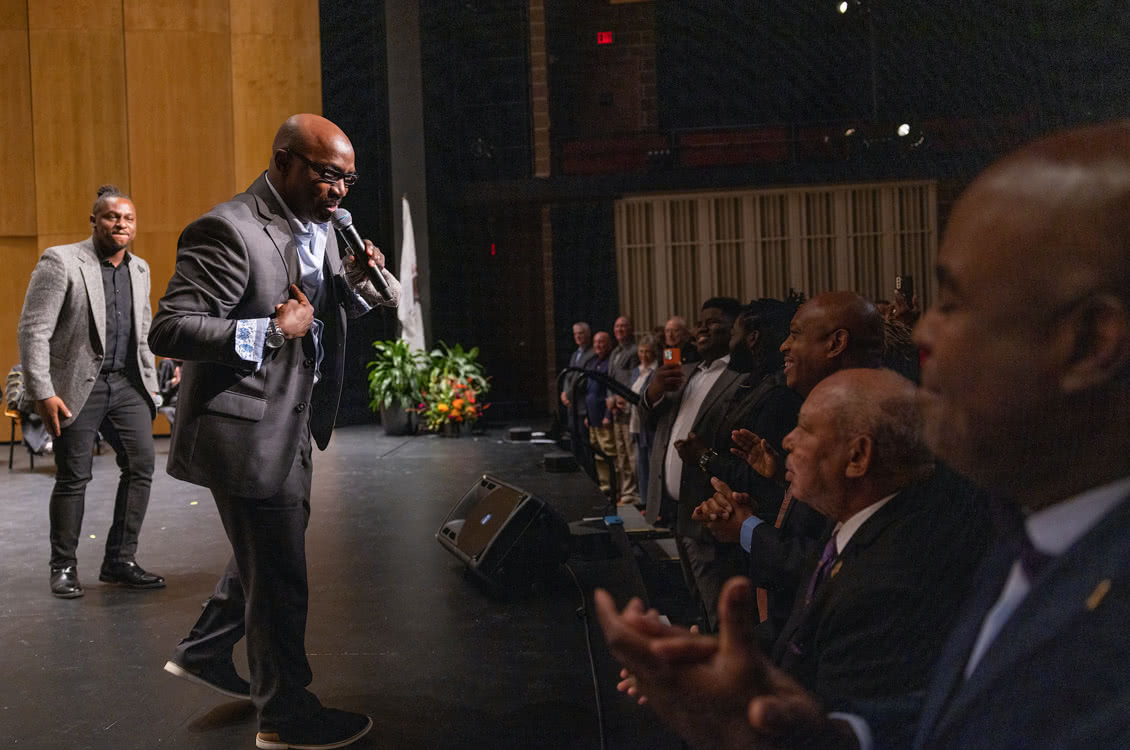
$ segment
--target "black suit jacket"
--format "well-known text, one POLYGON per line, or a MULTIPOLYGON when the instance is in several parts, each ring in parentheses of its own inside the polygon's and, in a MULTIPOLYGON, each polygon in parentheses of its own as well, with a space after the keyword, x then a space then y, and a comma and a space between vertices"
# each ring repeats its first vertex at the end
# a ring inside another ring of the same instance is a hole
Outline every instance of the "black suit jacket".
MULTIPOLYGON (((675 529, 679 535, 706 541, 714 540, 702 525, 691 518, 694 509, 714 493, 708 478, 697 466, 682 466, 679 501, 674 509, 670 508, 671 499, 666 490, 665 459, 670 440, 685 439, 687 435, 673 435, 672 431, 686 388, 686 381, 680 389, 667 393, 656 405, 648 405, 645 394, 639 405, 641 420, 646 428, 654 430, 655 436, 650 459, 651 472, 645 516, 649 523, 655 523, 662 518, 668 525, 674 512, 675 529)), ((710 441, 712 448, 717 451, 728 450, 730 439, 728 431, 723 437, 718 429, 726 412, 726 407, 733 393, 743 380, 743 374, 727 368, 719 376, 699 407, 690 430, 710 441)), ((682 370, 688 382, 698 365, 684 362, 682 370)))
POLYGON ((985 616, 999 597, 1016 555, 1011 547, 1001 542, 989 553, 976 576, 977 586, 967 601, 939 661, 926 699, 915 747, 921 750, 1064 750, 1130 747, 1130 503, 1128 497, 1038 576, 1028 594, 995 638, 968 680, 963 673, 985 616))
MULTIPOLYGON (((806 609, 803 599, 820 554, 813 555, 797 592, 793 613, 779 636, 773 652, 774 661, 818 695, 828 709, 862 714, 872 726, 878 747, 905 747, 912 738, 922 695, 960 604, 970 590, 973 575, 990 541, 991 529, 986 496, 946 467, 938 466, 933 475, 902 490, 854 533, 806 609)), ((835 524, 831 522, 818 547, 822 550, 835 524)))
POLYGON ((177 412, 169 454, 168 471, 173 477, 245 497, 268 497, 278 490, 291 468, 301 432, 308 426, 319 448, 325 449, 335 422, 342 380, 347 315, 343 304, 349 293, 334 232, 330 231, 325 256, 324 282, 316 315, 323 321, 321 378, 314 388, 315 353, 312 334, 287 342, 277 350, 266 350, 259 370, 236 355, 234 341, 237 320, 269 317, 289 296, 289 285, 298 281, 300 271, 296 245, 282 210, 262 175, 245 191, 191 223, 180 236, 175 271, 150 329, 150 348, 164 356, 184 360, 177 412))

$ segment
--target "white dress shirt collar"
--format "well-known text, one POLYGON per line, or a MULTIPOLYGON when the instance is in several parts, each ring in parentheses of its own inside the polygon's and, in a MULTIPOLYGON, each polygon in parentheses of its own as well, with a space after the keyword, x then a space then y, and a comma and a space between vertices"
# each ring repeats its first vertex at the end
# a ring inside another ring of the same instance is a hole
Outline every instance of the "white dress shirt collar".
POLYGON ((837 555, 841 553, 852 537, 861 527, 869 519, 898 494, 897 492, 889 495, 859 511, 853 515, 847 520, 838 524, 835 531, 837 555))
POLYGON ((1055 556, 1062 555, 1080 538, 1093 527, 1120 501, 1130 495, 1130 476, 1082 492, 1070 499, 1045 508, 1031 514, 1025 520, 1026 530, 1034 546, 1038 551, 1055 556))

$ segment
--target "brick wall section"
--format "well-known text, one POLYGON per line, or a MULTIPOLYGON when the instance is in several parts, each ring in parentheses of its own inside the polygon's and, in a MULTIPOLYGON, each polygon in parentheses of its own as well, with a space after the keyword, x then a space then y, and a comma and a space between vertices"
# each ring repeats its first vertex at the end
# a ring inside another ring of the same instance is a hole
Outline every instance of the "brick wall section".
POLYGON ((606 0, 577 0, 571 3, 549 4, 547 20, 554 103, 555 133, 558 138, 590 137, 615 133, 654 132, 658 127, 656 56, 656 14, 654 1, 612 5, 606 0), (612 32, 612 43, 597 44, 597 32, 612 32), (612 95, 615 104, 599 101, 602 91, 612 95))
POLYGON ((546 32, 544 0, 529 0, 530 64, 530 91, 533 149, 533 173, 536 178, 548 178, 551 172, 551 154, 546 43, 546 32))
POLYGON ((552 219, 551 206, 544 204, 540 207, 541 217, 542 269, 543 275, 546 354, 547 384, 547 412, 552 415, 556 413, 558 398, 556 383, 557 367, 556 342, 557 336, 554 306, 554 273, 552 219))
MULTIPOLYGON (((638 63, 639 72, 638 91, 640 107, 639 131, 655 130, 658 126, 657 107, 655 3, 643 2, 627 4, 611 4, 599 1, 592 3, 591 17, 593 25, 590 44, 595 44, 595 30, 612 31, 614 36, 610 51, 619 60, 635 59, 638 63)), ((601 64, 601 55, 588 57, 596 65, 601 64)))

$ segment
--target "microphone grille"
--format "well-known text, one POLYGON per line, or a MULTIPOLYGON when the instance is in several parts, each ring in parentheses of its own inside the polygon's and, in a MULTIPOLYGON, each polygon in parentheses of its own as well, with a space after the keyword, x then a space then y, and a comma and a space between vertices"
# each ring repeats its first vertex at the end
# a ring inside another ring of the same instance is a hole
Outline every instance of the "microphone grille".
POLYGON ((352 218, 350 212, 343 208, 338 208, 332 213, 331 220, 336 229, 344 230, 352 226, 352 218))

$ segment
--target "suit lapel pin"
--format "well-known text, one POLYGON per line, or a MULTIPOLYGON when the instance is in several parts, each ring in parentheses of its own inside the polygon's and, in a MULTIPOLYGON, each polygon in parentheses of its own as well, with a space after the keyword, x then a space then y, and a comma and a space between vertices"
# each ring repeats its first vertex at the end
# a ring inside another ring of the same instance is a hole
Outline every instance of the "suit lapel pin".
POLYGON ((1094 611, 1101 603, 1110 590, 1112 585, 1110 579, 1102 579, 1086 600, 1085 604, 1088 611, 1094 611))

